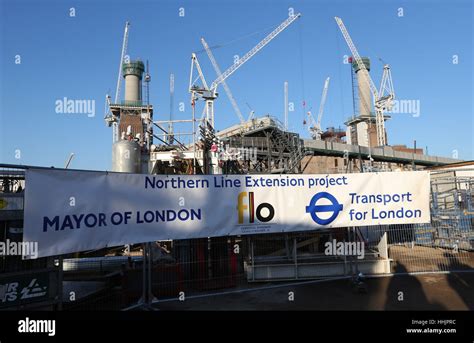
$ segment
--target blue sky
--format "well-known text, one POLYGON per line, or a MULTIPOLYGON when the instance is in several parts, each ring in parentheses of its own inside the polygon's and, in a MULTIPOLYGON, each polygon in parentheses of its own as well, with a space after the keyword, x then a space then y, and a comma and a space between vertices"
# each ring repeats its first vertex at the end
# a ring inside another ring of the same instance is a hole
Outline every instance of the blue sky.
MULTIPOLYGON (((420 117, 398 113, 386 124, 389 144, 406 144, 411 146, 416 138, 418 147, 428 147, 430 155, 452 156, 454 150, 465 160, 474 158, 472 27, 473 6, 470 1, 173 1, 22 1, 0 0, 0 162, 8 163, 62 167, 71 152, 77 154, 71 167, 83 169, 111 169, 111 132, 103 121, 105 93, 114 93, 125 20, 131 21, 128 51, 131 57, 150 61, 150 100, 155 109, 155 120, 167 119, 169 110, 169 73, 175 73, 175 118, 190 118, 188 83, 191 52, 203 50, 199 40, 202 35, 211 46, 221 44, 214 54, 223 71, 231 65, 236 54, 241 56, 288 16, 290 6, 304 15, 227 80, 243 114, 248 115, 247 103, 260 115, 270 114, 283 119, 283 83, 288 80, 290 101, 295 103, 295 111, 290 113, 290 128, 306 137, 310 136, 302 123, 305 116, 302 101, 306 101, 306 110, 318 108, 324 79, 329 75, 331 79, 322 125, 340 127, 352 113, 352 98, 350 66, 343 64, 343 56, 351 54, 334 20, 335 15, 343 19, 361 55, 372 57, 372 74, 376 86, 380 83, 382 64, 377 58, 381 58, 391 64, 397 99, 420 100, 420 117), (62 98, 96 100, 96 116, 91 118, 84 114, 56 114, 55 101, 62 98), (179 112, 179 102, 185 103, 185 112, 179 112), (21 55, 21 64, 15 64, 15 55, 21 55), (69 16, 71 6, 75 8, 75 17, 69 16), (184 8, 184 17, 179 16, 179 8, 184 8), (453 64, 453 55, 457 55, 458 64, 453 64), (399 16, 399 8, 403 8, 403 17, 399 16)), ((220 96, 215 105, 217 130, 237 123, 237 118, 221 87, 220 96)), ((206 54, 200 53, 199 58, 208 82, 216 77, 206 54)), ((178 131, 187 131, 186 127, 177 127, 178 131)))

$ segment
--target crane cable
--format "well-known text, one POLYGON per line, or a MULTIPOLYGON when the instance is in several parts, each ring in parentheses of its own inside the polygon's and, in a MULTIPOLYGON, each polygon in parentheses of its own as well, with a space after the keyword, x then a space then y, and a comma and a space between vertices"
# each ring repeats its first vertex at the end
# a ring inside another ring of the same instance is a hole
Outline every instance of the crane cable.
MULTIPOLYGON (((258 34, 264 32, 271 30, 273 30, 279 25, 273 25, 273 26, 262 29, 259 30, 236 38, 231 40, 224 43, 214 45, 209 47, 210 50, 213 50, 221 48, 232 44, 236 42, 250 37, 258 34)), ((203 49, 202 49, 197 51, 196 50, 195 54, 200 54, 205 52, 207 50, 203 49)))

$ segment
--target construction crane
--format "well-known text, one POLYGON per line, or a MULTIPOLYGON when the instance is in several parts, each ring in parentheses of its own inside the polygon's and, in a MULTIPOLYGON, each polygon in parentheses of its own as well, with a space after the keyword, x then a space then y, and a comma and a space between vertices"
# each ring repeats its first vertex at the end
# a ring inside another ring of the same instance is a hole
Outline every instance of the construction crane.
POLYGON ((391 73, 391 69, 389 64, 384 64, 382 77, 381 84, 378 94, 378 98, 379 104, 382 108, 383 111, 390 111, 392 108, 394 98, 395 100, 395 95, 392 78, 391 73))
POLYGON ((321 100, 318 113, 317 122, 312 115, 311 111, 308 111, 309 122, 310 122, 309 130, 312 138, 316 140, 321 140, 322 129, 321 128, 321 122, 325 104, 326 101, 330 78, 328 76, 325 81, 322 93, 321 100))
POLYGON ((387 63, 384 66, 384 72, 382 77, 381 86, 378 91, 362 60, 341 18, 335 16, 335 19, 357 64, 359 69, 365 71, 368 76, 367 81, 373 96, 373 101, 376 114, 376 120, 377 142, 378 146, 382 146, 386 145, 385 129, 384 124, 384 111, 390 109, 395 95, 391 76, 390 67, 387 63))
MULTIPOLYGON (((222 84, 224 88, 230 102, 233 108, 239 119, 241 124, 245 122, 245 120, 236 102, 230 89, 225 80, 222 80, 222 84)), ((201 42, 204 47, 211 62, 218 77, 221 77, 222 73, 212 53, 212 52, 204 38, 201 38, 201 42)))
POLYGON ((205 112, 206 118, 212 127, 214 127, 214 100, 218 97, 217 90, 218 85, 222 83, 244 64, 279 34, 283 31, 296 20, 301 16, 300 12, 298 14, 290 16, 246 54, 226 70, 218 76, 216 80, 213 81, 210 88, 203 84, 204 77, 203 75, 195 54, 192 55, 192 61, 189 90, 193 99, 200 98, 204 99, 206 103, 205 108, 205 112), (198 71, 202 83, 203 83, 202 87, 198 87, 192 83, 193 77, 193 69, 194 65, 198 71))
POLYGON ((202 97, 208 97, 211 95, 209 89, 198 60, 196 54, 192 52, 191 65, 189 84, 189 91, 191 94, 191 101, 193 105, 198 95, 202 97), (196 68, 198 75, 196 79, 193 79, 194 72, 194 68, 196 68), (202 84, 201 86, 196 85, 197 79, 200 79, 202 84))
MULTIPOLYGON (((124 34, 123 38, 121 54, 118 77, 117 82, 115 97, 115 104, 119 103, 120 92, 122 79, 122 68, 124 59, 126 54, 128 43, 128 38, 130 22, 129 24, 128 20, 125 24, 124 34)), ((118 123, 119 122, 115 121, 112 123, 113 129, 113 142, 116 142, 118 139, 118 123)))
POLYGON ((144 79, 144 85, 146 92, 146 105, 149 106, 150 104, 150 100, 149 102, 150 96, 150 88, 151 76, 149 72, 149 62, 147 59, 146 64, 146 69, 144 79))

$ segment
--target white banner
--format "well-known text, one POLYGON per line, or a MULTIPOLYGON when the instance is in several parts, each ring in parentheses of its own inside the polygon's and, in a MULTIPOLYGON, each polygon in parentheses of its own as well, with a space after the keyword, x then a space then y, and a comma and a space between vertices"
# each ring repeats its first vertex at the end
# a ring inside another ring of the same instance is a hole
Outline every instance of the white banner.
POLYGON ((423 171, 350 174, 310 175, 304 174, 280 175, 151 175, 41 169, 30 169, 26 171, 24 241, 38 241, 39 256, 47 256, 157 240, 193 238, 311 230, 322 228, 395 224, 426 223, 430 221, 429 191, 430 187, 429 173, 423 171))

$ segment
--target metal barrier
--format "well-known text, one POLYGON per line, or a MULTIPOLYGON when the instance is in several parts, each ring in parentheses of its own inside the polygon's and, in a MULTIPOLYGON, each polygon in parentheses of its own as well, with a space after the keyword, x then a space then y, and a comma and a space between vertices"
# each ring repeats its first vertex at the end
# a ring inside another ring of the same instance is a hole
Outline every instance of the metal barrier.
MULTIPOLYGON (((420 225, 404 225, 374 226, 273 234, 166 241, 112 248, 33 260, 25 260, 17 256, 0 256, 0 308, 31 308, 77 310, 106 310, 133 309, 152 304, 157 299, 179 299, 191 296, 202 296, 262 287, 262 282, 298 281, 353 276, 362 273, 366 275, 385 275, 419 273, 433 273, 474 270, 474 174, 471 170, 455 171, 431 171, 431 223, 420 225), (22 295, 32 292, 40 295, 21 299, 22 295)), ((22 241, 23 195, 26 186, 22 167, 0 167, 0 241, 22 241)))

